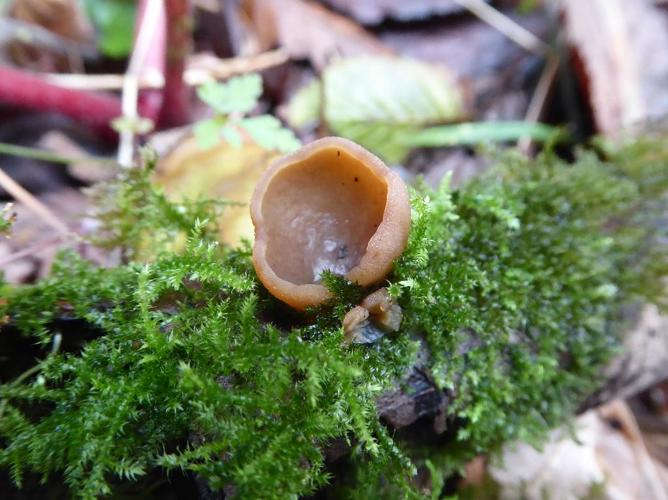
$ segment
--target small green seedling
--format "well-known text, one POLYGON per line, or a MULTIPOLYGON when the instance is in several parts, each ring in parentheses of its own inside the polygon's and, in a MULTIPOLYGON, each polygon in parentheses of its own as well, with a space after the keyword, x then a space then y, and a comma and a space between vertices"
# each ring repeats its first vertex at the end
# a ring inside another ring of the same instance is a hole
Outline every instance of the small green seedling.
POLYGON ((222 138, 234 147, 241 147, 246 136, 263 148, 287 152, 293 151, 301 145, 299 141, 291 130, 282 126, 281 122, 274 116, 267 114, 252 116, 245 116, 255 108, 262 93, 262 79, 258 74, 254 73, 233 78, 224 83, 212 82, 205 83, 196 90, 200 99, 214 109, 216 113, 214 117, 197 123, 194 127, 194 134, 201 148, 209 148, 217 144, 222 138))

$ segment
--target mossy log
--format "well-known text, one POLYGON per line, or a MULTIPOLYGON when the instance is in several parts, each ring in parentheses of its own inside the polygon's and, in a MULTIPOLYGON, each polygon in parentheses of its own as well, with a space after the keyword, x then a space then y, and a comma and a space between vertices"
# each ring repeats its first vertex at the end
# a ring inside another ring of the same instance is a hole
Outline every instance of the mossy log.
POLYGON ((499 159, 499 166, 461 189, 416 187, 412 194, 412 225, 407 246, 384 286, 404 311, 400 331, 365 343, 344 343, 342 319, 372 291, 328 273, 322 279, 334 299, 319 308, 297 313, 270 295, 257 281, 248 246, 231 250, 218 244, 221 204, 198 201, 171 203, 150 184, 150 169, 131 169, 102 193, 99 217, 106 229, 98 243, 122 247, 128 265, 102 270, 70 252, 57 259, 51 277, 28 287, 4 288, 0 314, 6 319, 0 342, 19 341, 32 347, 22 375, 14 369, 0 386, 0 463, 20 486, 29 471, 48 477, 61 473, 72 491, 85 498, 115 494, 118 484, 148 479, 155 470, 200 476, 213 491, 227 489, 241 498, 306 496, 331 486, 347 497, 414 497, 417 470, 449 475, 477 453, 492 452, 509 439, 539 439, 581 409, 640 390, 666 375, 668 353, 664 345, 668 321, 645 303, 665 307, 668 260, 664 218, 668 188, 668 152, 660 141, 599 154, 583 153, 570 165, 549 152, 532 161, 515 154, 499 159), (348 468, 331 478, 336 456, 344 455, 348 468))
MULTIPOLYGON (((668 378, 668 316, 661 314, 654 304, 629 308, 627 312, 627 322, 635 325, 623 336, 621 352, 601 371, 600 386, 583 400, 579 409, 580 413, 618 398, 627 398, 639 393, 668 378)), ((420 426, 427 426, 436 434, 440 434, 446 430, 445 416, 448 412, 447 407, 457 394, 440 390, 424 366, 415 366, 396 388, 382 395, 377 402, 378 416, 393 429, 400 430, 418 422, 420 426)), ((427 359, 428 355, 427 349, 424 345, 420 358, 427 359)), ((448 424, 456 426, 456 421, 448 424)))

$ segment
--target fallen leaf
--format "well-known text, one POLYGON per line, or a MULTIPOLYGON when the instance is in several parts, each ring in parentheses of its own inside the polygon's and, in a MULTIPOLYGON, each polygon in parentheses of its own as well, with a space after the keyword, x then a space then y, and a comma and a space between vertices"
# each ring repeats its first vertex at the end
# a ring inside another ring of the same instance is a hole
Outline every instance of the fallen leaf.
POLYGON ((344 59, 331 65, 323 74, 324 118, 333 132, 356 141, 379 154, 391 163, 400 162, 410 150, 410 146, 406 146, 404 138, 427 125, 452 121, 464 116, 464 96, 451 75, 434 66, 408 59, 368 57, 344 59))
POLYGON ((65 38, 76 41, 86 41, 93 35, 92 28, 83 12, 81 7, 76 0, 15 0, 12 4, 10 10, 10 16, 27 22, 41 26, 48 30, 65 38))
POLYGON ((321 89, 311 84, 293 98, 287 114, 293 126, 303 125, 322 113, 325 122, 332 132, 360 143, 392 164, 403 160, 412 147, 408 143, 408 138, 427 125, 453 121, 464 117, 466 107, 464 93, 455 80, 445 71, 440 68, 414 60, 391 57, 360 56, 340 60, 327 67, 322 76, 321 89))
POLYGON ((221 199, 242 204, 226 207, 221 220, 221 241, 235 247, 244 239, 252 240, 254 235, 248 204, 254 188, 260 176, 271 161, 280 154, 273 151, 268 151, 254 144, 245 143, 239 148, 234 147, 225 142, 221 142, 210 148, 202 149, 193 136, 187 136, 174 149, 161 159, 156 168, 155 182, 163 187, 167 195, 173 199, 192 198, 208 198, 221 199))
MULTIPOLYGON (((415 25, 382 27, 379 36, 381 42, 394 50, 397 54, 442 66, 453 73, 459 78, 475 81, 485 79, 501 78, 508 73, 526 72, 527 51, 490 25, 473 16, 459 16, 439 23, 432 23, 426 26, 419 24, 415 25)), ((542 39, 548 39, 554 26, 544 11, 537 11, 529 15, 518 15, 508 11, 500 11, 513 21, 542 39)))
POLYGON ((332 12, 321 5, 303 0, 248 0, 245 6, 257 36, 261 50, 267 50, 277 45, 283 47, 294 59, 308 59, 318 69, 324 69, 331 60, 338 57, 367 54, 391 54, 392 51, 379 42, 376 38, 348 18, 332 12))
MULTIPOLYGON (((1 252, 0 263, 0 271, 7 272, 8 279, 13 282, 20 282, 41 278, 49 274, 53 260, 59 250, 67 246, 73 246, 78 250, 82 250, 87 245, 80 242, 74 245, 74 239, 64 238, 58 233, 41 216, 36 214, 22 203, 16 202, 13 207, 16 217, 8 238, 3 241, 5 245, 1 252), (21 258, 14 258, 18 254, 21 258)), ((44 204, 64 223, 76 233, 80 233, 82 217, 89 208, 89 200, 80 190, 71 188, 62 188, 55 191, 41 194, 37 198, 44 204)))
POLYGON ((631 2, 623 0, 562 0, 561 4, 565 19, 565 32, 568 42, 574 49, 582 66, 581 81, 587 91, 598 131, 612 136, 629 127, 643 125, 666 116, 668 112, 668 23, 666 14, 651 0, 635 0, 631 2))
MULTIPOLYGON (((5 264, 0 265, 0 271, 4 281, 10 284, 20 284, 28 282, 36 273, 37 265, 35 261, 29 257, 13 260, 5 264)), ((0 264, 4 260, 10 258, 14 252, 11 246, 8 242, 0 241, 0 264)))
POLYGON ((578 418, 573 426, 577 440, 563 430, 554 430, 549 440, 539 450, 526 443, 516 443, 505 445, 500 460, 490 466, 488 470, 495 481, 501 485, 501 499, 525 498, 529 500, 549 498, 564 500, 587 498, 606 498, 622 500, 644 499, 651 500, 663 500, 667 498, 665 479, 666 468, 651 458, 645 446, 632 414, 622 400, 616 400, 596 410, 590 411, 578 418))
POLYGON ((409 1, 403 0, 325 0, 334 8, 343 12, 364 24, 378 24, 389 18, 401 21, 407 21, 424 19, 433 15, 445 15, 462 12, 463 8, 460 4, 453 0, 413 0, 409 1))
MULTIPOLYGON (((10 4, 9 17, 43 27, 49 31, 74 42, 89 42, 93 35, 93 30, 78 1, 74 0, 16 0, 10 4)), ((12 44, 10 48, 11 56, 17 64, 44 71, 59 71, 71 69, 71 62, 68 58, 44 48, 37 48, 27 44, 17 42, 12 44)))

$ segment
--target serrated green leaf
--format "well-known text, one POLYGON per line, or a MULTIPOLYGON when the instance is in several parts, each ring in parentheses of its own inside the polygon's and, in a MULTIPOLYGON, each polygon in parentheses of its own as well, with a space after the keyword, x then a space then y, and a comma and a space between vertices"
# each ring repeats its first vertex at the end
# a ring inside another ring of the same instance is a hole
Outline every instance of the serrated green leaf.
POLYGON ((429 125, 460 119, 464 114, 464 100, 462 91, 448 74, 439 68, 414 60, 388 57, 357 57, 342 60, 329 66, 323 74, 324 119, 334 132, 361 143, 390 162, 401 161, 411 148, 405 144, 408 134, 429 125))
MULTIPOLYGON (((464 112, 463 97, 459 88, 439 69, 423 63, 406 59, 367 57, 345 59, 328 67, 323 76, 324 118, 332 131, 367 147, 389 163, 400 163, 413 148, 476 144, 490 142, 514 141, 526 136, 537 141, 553 141, 559 139, 560 130, 543 124, 523 122, 494 122, 433 125, 462 118, 464 112)), ((306 86, 290 106, 294 124, 299 125, 301 117, 308 116, 319 106, 318 101, 308 102, 309 93, 314 91, 306 86)))
POLYGON ((251 137, 256 143, 266 149, 274 149, 283 152, 290 152, 295 150, 302 145, 291 130, 283 127, 280 121, 272 115, 261 115, 244 119, 239 122, 239 127, 243 128, 251 137))
POLYGON ((262 93, 262 79, 258 74, 254 73, 233 78, 224 83, 212 82, 208 82, 198 87, 197 93, 200 99, 221 114, 227 114, 235 112, 242 113, 246 113, 252 110, 256 105, 258 100, 262 93))
POLYGON ((215 146, 219 141, 221 130, 221 125, 218 120, 213 119, 207 120, 196 123, 193 128, 193 133, 200 148, 205 149, 215 146))

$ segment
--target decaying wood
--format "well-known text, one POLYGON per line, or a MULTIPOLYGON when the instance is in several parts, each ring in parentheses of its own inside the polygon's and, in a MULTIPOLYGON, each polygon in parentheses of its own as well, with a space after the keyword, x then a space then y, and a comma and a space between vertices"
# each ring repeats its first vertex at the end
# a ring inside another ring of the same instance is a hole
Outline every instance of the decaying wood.
MULTIPOLYGON (((623 352, 603 370, 601 387, 588 397, 580 408, 580 412, 619 398, 626 398, 642 391, 668 377, 668 316, 660 314, 654 305, 630 309, 625 315, 633 326, 623 338, 623 352)), ((420 362, 408 374, 397 389, 388 392, 378 399, 377 408, 380 418, 392 428, 397 430, 409 426, 422 418, 431 417, 435 418, 434 429, 437 433, 445 430, 437 417, 443 416, 454 395, 439 390, 420 362)), ((423 360, 428 355, 424 346, 420 356, 423 360)), ((475 346, 472 342, 468 350, 475 346)))

